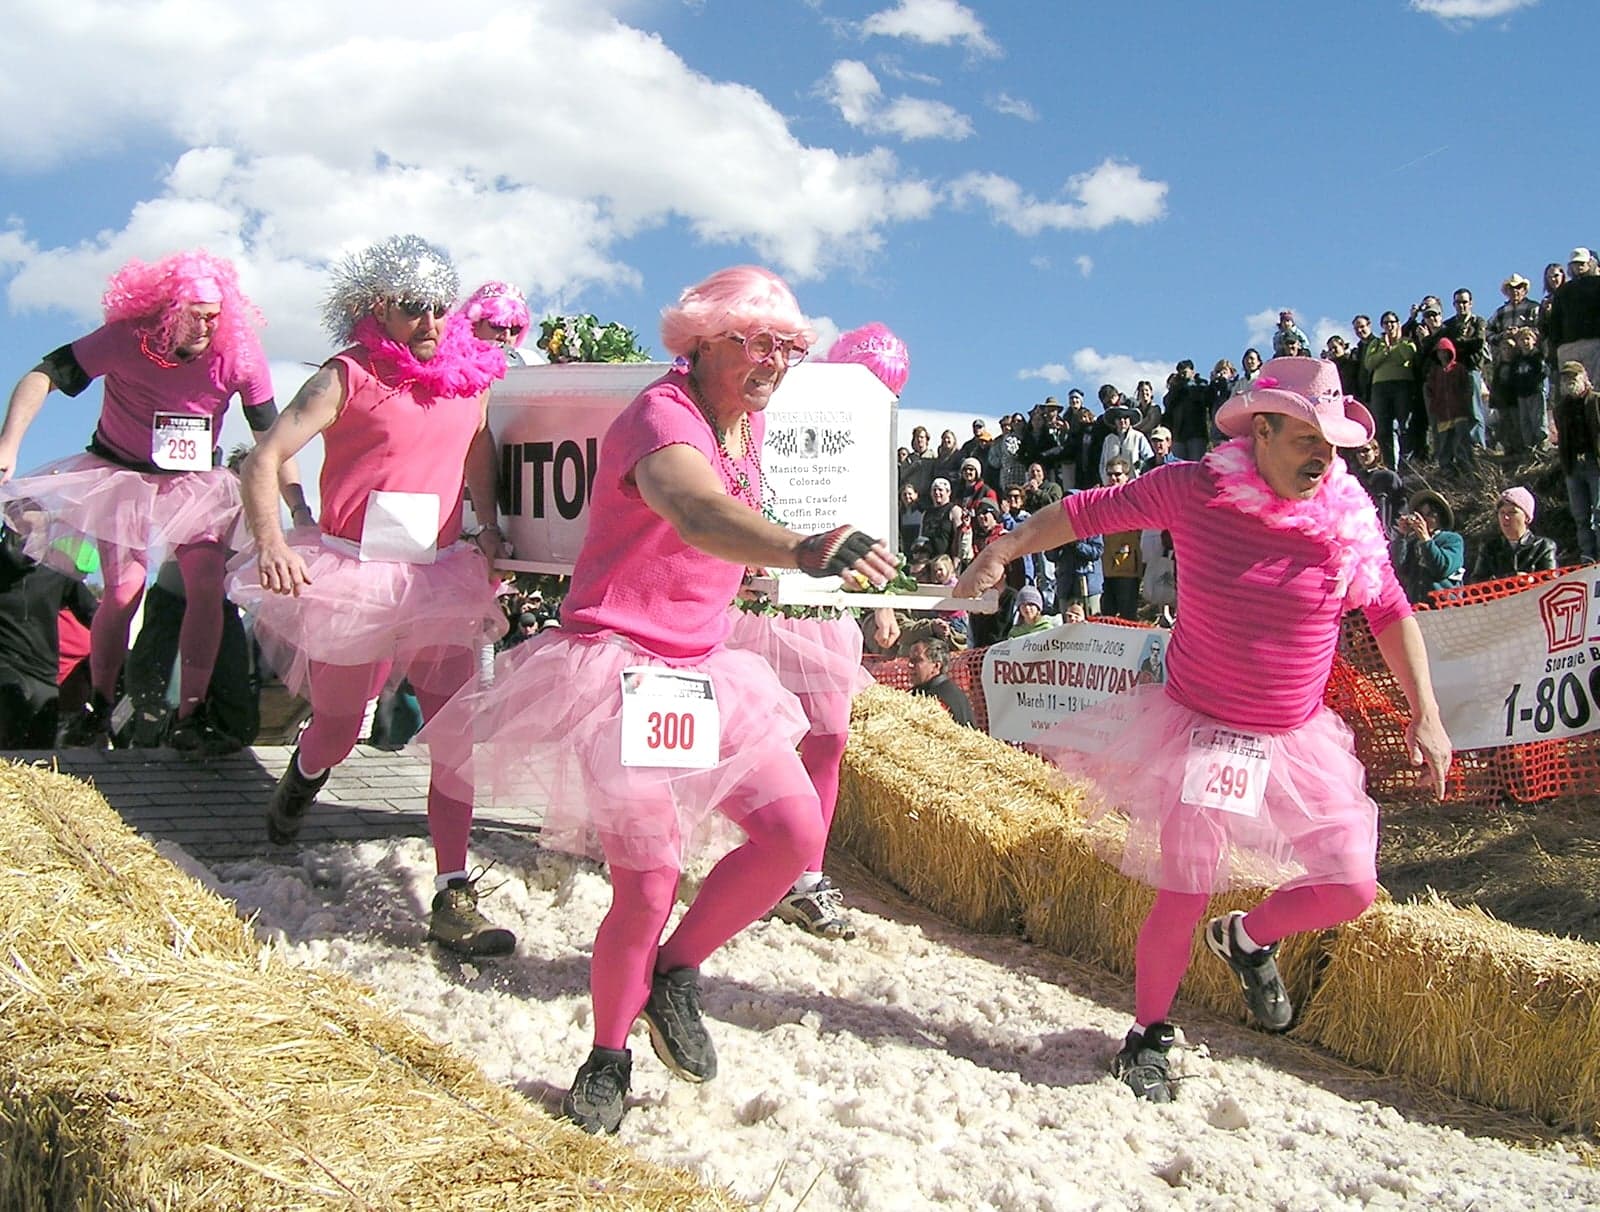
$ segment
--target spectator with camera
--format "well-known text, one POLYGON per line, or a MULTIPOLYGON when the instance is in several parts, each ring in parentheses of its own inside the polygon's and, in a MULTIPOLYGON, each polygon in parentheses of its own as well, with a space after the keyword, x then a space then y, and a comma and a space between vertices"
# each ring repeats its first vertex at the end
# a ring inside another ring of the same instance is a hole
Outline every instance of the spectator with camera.
POLYGON ((1175 453, 1183 460, 1199 460, 1206 454, 1210 434, 1209 391, 1208 384, 1198 381, 1193 360, 1185 359, 1178 362, 1174 373, 1168 377, 1164 401, 1164 425, 1173 433, 1175 453))
POLYGON ((1395 520, 1396 537, 1392 556, 1398 579, 1409 601, 1416 603, 1424 602, 1433 591, 1460 585, 1463 575, 1465 548, 1463 537, 1453 530, 1454 516, 1449 503, 1437 492, 1425 490, 1411 497, 1408 511, 1395 520))

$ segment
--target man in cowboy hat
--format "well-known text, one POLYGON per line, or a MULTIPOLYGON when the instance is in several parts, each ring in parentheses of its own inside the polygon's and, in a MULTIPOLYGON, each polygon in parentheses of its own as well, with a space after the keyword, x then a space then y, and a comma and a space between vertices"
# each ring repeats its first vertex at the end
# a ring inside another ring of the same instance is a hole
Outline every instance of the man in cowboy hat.
POLYGON ((1110 462, 1119 461, 1126 463, 1134 476, 1154 453, 1147 436, 1132 425, 1140 418, 1139 410, 1123 401, 1119 402, 1106 410, 1104 416, 1111 428, 1101 449, 1099 469, 1099 482, 1103 484, 1111 483, 1106 473, 1110 462))
POLYGON ((1167 652, 1165 684, 1138 687, 1071 716, 1043 735, 1037 750, 1067 771, 1097 786, 1096 809, 1127 815, 1121 870, 1159 890, 1136 947, 1135 1023, 1112 1069, 1140 1098, 1168 1102, 1175 1092, 1168 1057, 1176 1032, 1166 1019, 1212 893, 1268 879, 1280 887, 1252 911, 1213 918, 1204 928, 1205 941, 1239 981, 1253 1017, 1270 1031, 1288 1028, 1293 1011, 1274 962, 1278 942, 1289 934, 1332 927, 1361 913, 1376 895, 1376 806, 1366 794, 1350 731, 1321 704, 1346 609, 1363 609, 1382 655, 1411 706, 1404 744, 1440 794, 1452 753, 1431 686, 1422 636, 1394 574, 1371 502, 1335 450, 1366 443, 1374 429, 1366 407, 1342 394, 1336 367, 1317 359, 1275 359, 1218 410, 1216 425, 1229 438, 1201 460, 1159 467, 1122 486, 1068 497, 1061 508, 1042 511, 980 553, 955 587, 956 596, 972 596, 997 583, 1008 560, 1085 536, 1140 528, 1169 531, 1179 565, 1177 620, 1167 652))

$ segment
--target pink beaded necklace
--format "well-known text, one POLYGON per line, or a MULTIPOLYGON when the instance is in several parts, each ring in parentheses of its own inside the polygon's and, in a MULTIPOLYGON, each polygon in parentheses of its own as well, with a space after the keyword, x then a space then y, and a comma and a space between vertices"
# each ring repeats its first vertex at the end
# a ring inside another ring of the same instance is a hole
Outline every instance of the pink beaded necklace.
POLYGON ((691 398, 713 432, 719 457, 719 470, 730 495, 741 498, 753 508, 760 508, 760 486, 761 472, 758 452, 754 449, 752 431, 748 413, 742 414, 739 423, 739 432, 743 453, 737 461, 728 451, 726 443, 727 432, 719 426, 713 413, 703 399, 699 386, 691 372, 687 377, 691 398), (754 475, 754 487, 751 476, 740 466, 740 462, 748 462, 754 475))

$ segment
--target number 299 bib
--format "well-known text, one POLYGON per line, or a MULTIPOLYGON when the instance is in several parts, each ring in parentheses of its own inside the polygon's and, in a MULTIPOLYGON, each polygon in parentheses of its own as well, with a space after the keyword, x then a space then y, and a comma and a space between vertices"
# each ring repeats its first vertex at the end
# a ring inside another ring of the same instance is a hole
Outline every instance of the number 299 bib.
POLYGON ((1270 766, 1269 742, 1265 737, 1218 726, 1193 728, 1186 759, 1181 799, 1184 804, 1255 818, 1259 816, 1270 766))
POLYGON ((622 711, 621 762, 623 766, 698 768, 711 768, 720 758, 720 716, 711 679, 706 675, 653 666, 625 668, 621 673, 622 711))

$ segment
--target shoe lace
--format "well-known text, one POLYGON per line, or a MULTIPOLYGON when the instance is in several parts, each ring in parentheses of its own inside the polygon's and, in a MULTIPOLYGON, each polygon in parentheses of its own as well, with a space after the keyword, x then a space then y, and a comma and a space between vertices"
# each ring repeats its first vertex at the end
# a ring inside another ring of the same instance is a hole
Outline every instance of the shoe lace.
POLYGON ((594 1101, 611 1101, 624 1093, 624 1085, 620 1067, 610 1062, 603 1062, 585 1072, 583 1080, 583 1094, 594 1101))
POLYGON ((481 889, 477 886, 490 872, 496 864, 496 860, 492 860, 486 865, 480 865, 469 870, 465 883, 465 889, 471 892, 475 901, 494 893, 505 886, 506 881, 502 880, 490 886, 481 889))

